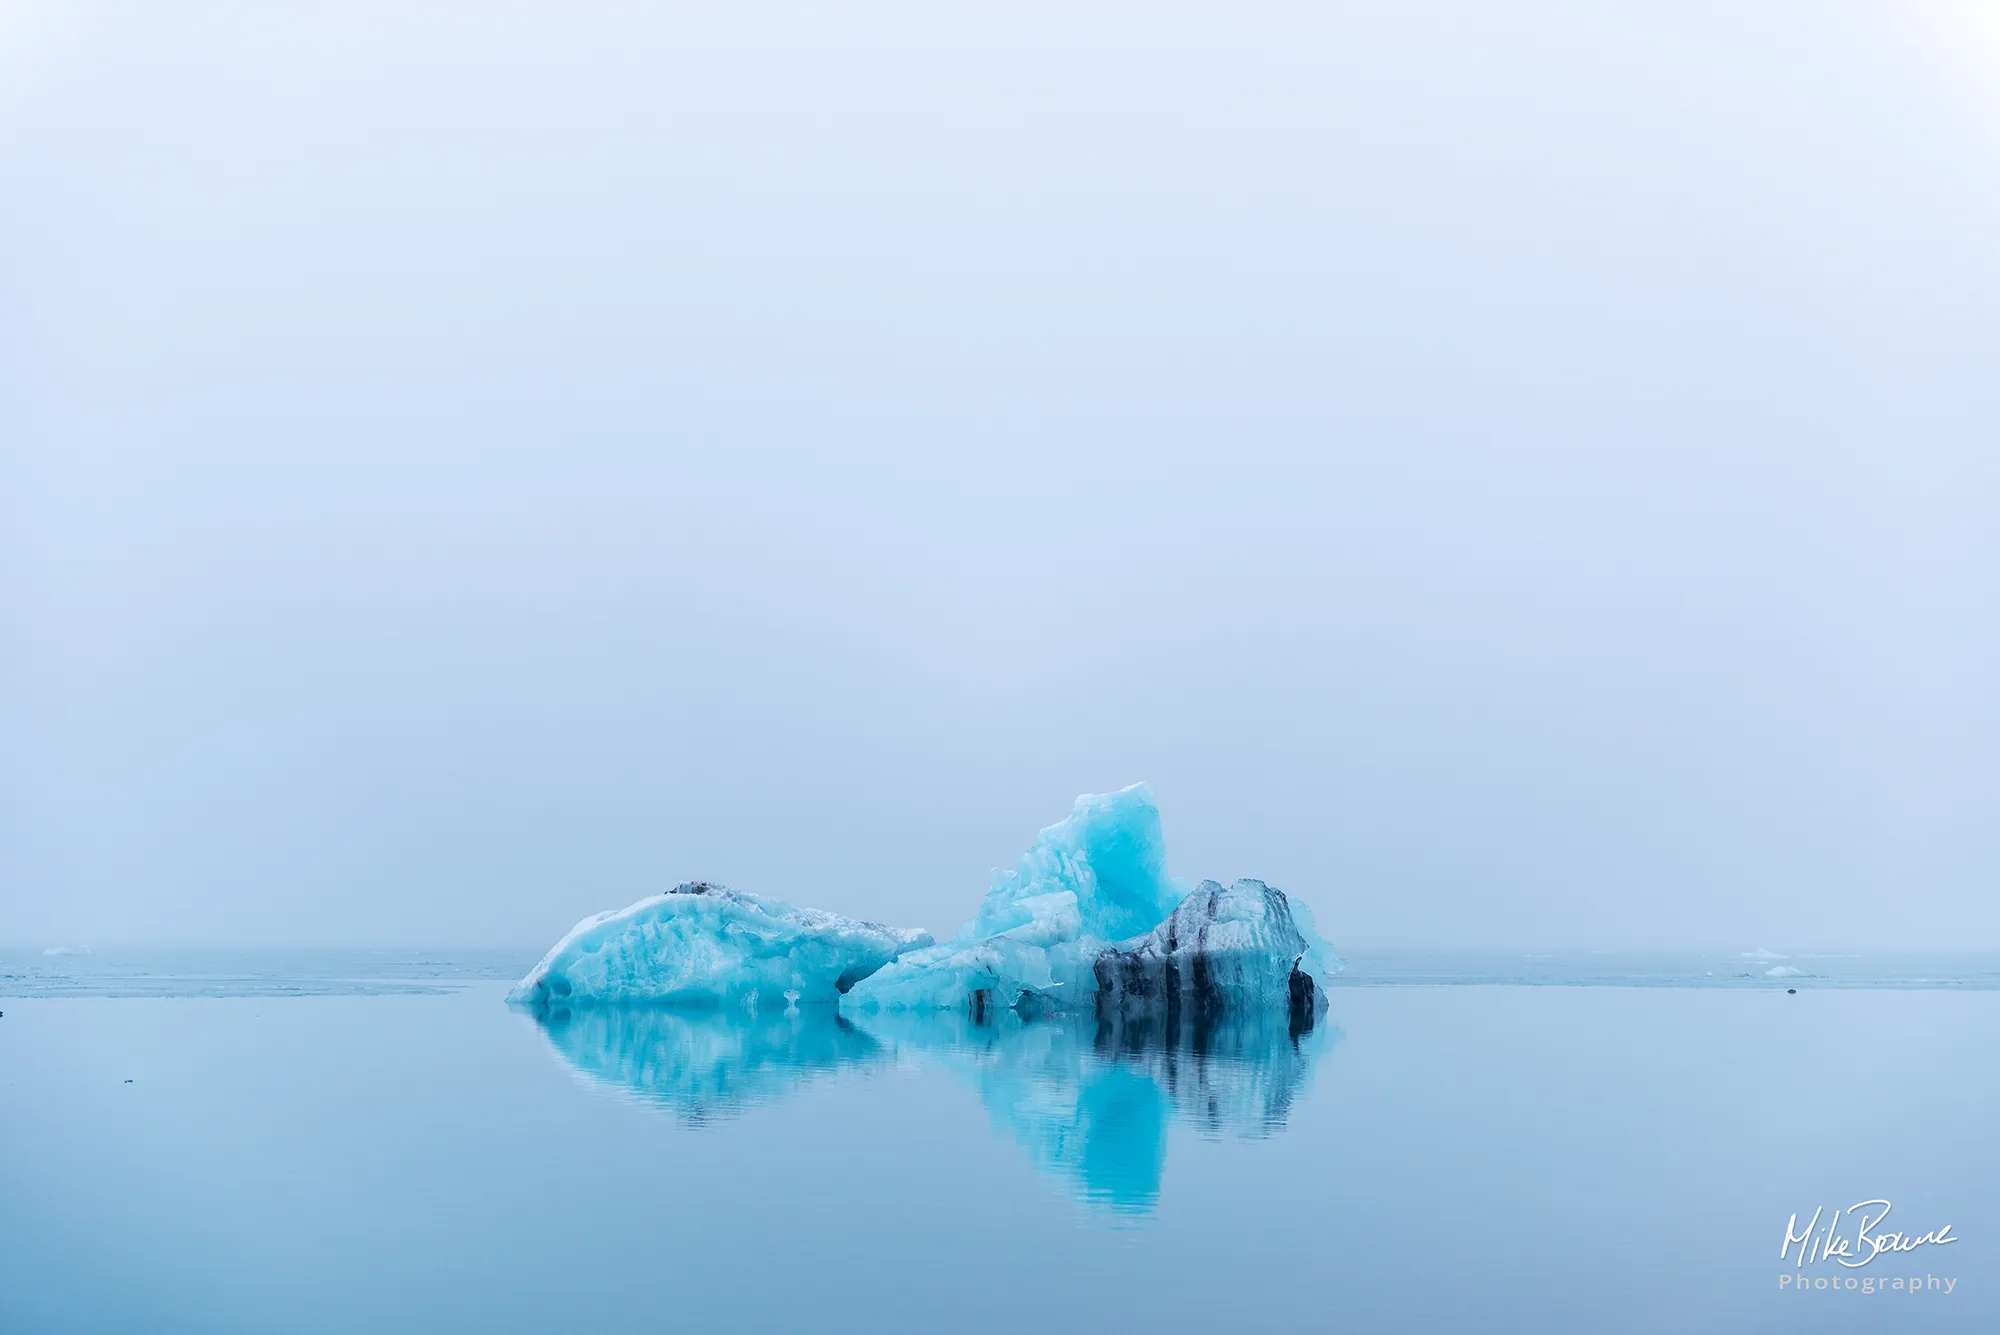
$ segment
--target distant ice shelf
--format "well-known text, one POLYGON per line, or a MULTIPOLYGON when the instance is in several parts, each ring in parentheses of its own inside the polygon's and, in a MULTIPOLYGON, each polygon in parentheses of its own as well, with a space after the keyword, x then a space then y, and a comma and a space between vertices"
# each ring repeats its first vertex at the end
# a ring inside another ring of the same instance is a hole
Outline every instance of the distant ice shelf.
POLYGON ((1168 1014, 1280 1013, 1297 1032, 1325 1008, 1327 980, 1342 967, 1303 905, 1260 880, 1204 881, 1191 889, 1168 876, 1159 810, 1147 785, 1137 784, 1110 794, 1079 796, 1068 818, 1044 829, 1011 871, 998 872, 977 911, 951 940, 937 945, 926 932, 893 928, 696 882, 578 924, 510 994, 510 1001, 540 1009, 625 1004, 744 1007, 832 1003, 854 1012, 955 1011, 979 1023, 1009 1011, 1026 1018, 1158 1010, 1168 1014))

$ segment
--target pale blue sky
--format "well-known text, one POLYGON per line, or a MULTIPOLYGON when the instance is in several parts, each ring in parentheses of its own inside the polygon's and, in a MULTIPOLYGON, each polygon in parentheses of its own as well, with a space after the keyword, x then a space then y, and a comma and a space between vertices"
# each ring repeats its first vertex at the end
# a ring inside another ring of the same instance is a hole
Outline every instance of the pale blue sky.
POLYGON ((1152 780, 1180 876, 1259 876, 1304 895, 1337 945, 2000 945, 2000 97, 2000 25, 1962 4, 418 5, 0 5, 0 940, 546 942, 580 916, 694 876, 933 929, 955 927, 1002 864, 1082 791, 1152 780))

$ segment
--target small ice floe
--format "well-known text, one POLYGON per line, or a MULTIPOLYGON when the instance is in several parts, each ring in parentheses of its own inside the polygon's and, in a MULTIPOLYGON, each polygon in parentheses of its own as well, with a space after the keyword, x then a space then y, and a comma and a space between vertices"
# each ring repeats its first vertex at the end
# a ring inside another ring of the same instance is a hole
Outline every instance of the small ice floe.
POLYGON ((1766 971, 1766 977, 1777 978, 1797 977, 1804 976, 1804 970, 1789 966, 1778 966, 1766 971))
POLYGON ((60 945, 47 948, 42 952, 44 957, 53 957, 75 955, 88 955, 93 952, 89 946, 74 946, 60 945))
POLYGON ((1772 951, 1767 948, 1760 947, 1754 950, 1744 952, 1738 957, 1745 960, 1772 961, 1785 959, 1789 956, 1772 951))

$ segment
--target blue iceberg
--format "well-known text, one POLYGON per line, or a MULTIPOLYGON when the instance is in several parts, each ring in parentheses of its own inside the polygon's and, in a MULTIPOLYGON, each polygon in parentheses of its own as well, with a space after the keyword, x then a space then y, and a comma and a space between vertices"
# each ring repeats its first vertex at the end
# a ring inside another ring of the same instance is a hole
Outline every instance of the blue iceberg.
POLYGON ((1319 936, 1305 907, 1260 881, 1203 882, 1192 890, 1168 876, 1159 811, 1146 784, 1078 798, 1068 818, 1043 830, 1012 871, 997 873, 976 914, 942 945, 922 931, 898 929, 695 882, 578 924, 516 988, 509 1001, 542 1010, 625 1003, 744 1008, 820 1003, 844 1005, 853 1011, 961 1011, 978 1024, 1007 1011, 1023 1016, 1087 1016, 1155 1006, 1167 1014, 1259 1010, 1288 1014, 1297 1033, 1326 1005, 1324 986, 1342 964, 1319 936))
POLYGON ((509 1002, 540 1010, 624 1003, 741 1008, 753 1014, 761 1006, 838 1002, 840 994, 905 951, 932 944, 929 932, 893 928, 744 893, 697 880, 616 911, 598 914, 577 924, 509 994, 509 1002))
POLYGON ((1210 1010, 1276 1007, 1304 1017, 1304 1028, 1325 1005, 1324 986, 1341 963, 1315 930, 1310 913, 1261 881, 1204 882, 1190 893, 1167 875, 1159 812, 1147 785, 1138 784, 1108 795, 1079 797, 1069 818, 1045 829, 1011 873, 999 873, 976 914, 949 943, 909 951, 852 987, 843 1004, 858 1010, 966 1009, 975 1020, 1010 1009, 1023 1015, 1080 1014, 1140 1006, 1210 1010))

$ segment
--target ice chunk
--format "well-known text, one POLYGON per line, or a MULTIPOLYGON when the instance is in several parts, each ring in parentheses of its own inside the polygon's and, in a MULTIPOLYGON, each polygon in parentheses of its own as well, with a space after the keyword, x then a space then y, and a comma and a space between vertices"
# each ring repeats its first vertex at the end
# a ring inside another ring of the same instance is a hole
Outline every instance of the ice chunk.
POLYGON ((1786 959, 1786 955, 1774 952, 1763 946, 1753 950, 1744 952, 1738 957, 1742 959, 1768 962, 1786 959))
POLYGON ((1083 1009, 1095 989, 1093 963, 1106 944, 1150 929, 1170 913, 1184 891, 1167 877, 1159 813, 1149 788, 1143 782, 1111 794, 1079 796, 1068 819, 1043 829, 1012 872, 998 873, 978 910, 951 942, 906 954, 847 994, 851 1005, 867 1009, 1008 1008, 1028 996, 1047 1009, 1083 1009))
MULTIPOLYGON (((1046 945, 1005 934, 977 941, 955 941, 909 952, 860 982, 843 998, 843 1006, 860 1009, 971 1009, 976 1018, 1033 997, 1042 1011, 1059 1011, 1087 1005, 1095 987, 1090 967, 1102 944, 1091 938, 1052 940, 1046 945)), ((1017 930, 1037 930, 1053 936, 1058 929, 1045 920, 1017 930)))
POLYGON ((1099 1012, 1162 1006, 1170 1013, 1218 1014, 1238 1010, 1276 1010, 1289 1012, 1295 1026, 1308 1027, 1327 1003, 1323 989, 1340 962, 1313 930, 1309 916, 1301 927, 1285 894, 1261 881, 1245 879, 1226 887, 1206 880, 1148 935, 1104 951, 1094 963, 1099 1012))
POLYGON ((508 1001, 540 1009, 622 1003, 759 1007, 836 1002, 840 994, 905 951, 932 944, 927 932, 893 928, 731 890, 705 882, 690 882, 621 910, 589 917, 570 931, 510 994, 508 1001))
POLYGON ((1765 977, 1776 978, 1796 977, 1805 976, 1805 970, 1790 966, 1777 966, 1766 971, 1765 977))
POLYGON ((1307 909, 1259 881, 1205 882, 1190 896, 1167 875, 1158 809, 1142 783, 1109 795, 1080 797, 1069 819, 1045 829, 1012 873, 998 874, 979 911, 951 942, 907 953, 851 990, 844 1004, 860 1010, 963 1009, 976 1021, 1001 1012, 1090 1014, 1111 1006, 1261 1007, 1315 1012, 1326 1005, 1322 989, 1341 963, 1319 936, 1307 909))

